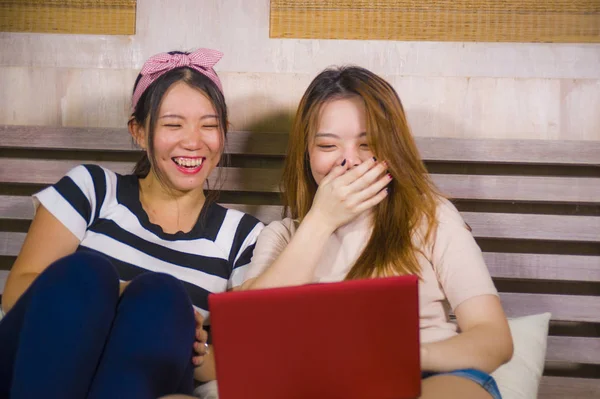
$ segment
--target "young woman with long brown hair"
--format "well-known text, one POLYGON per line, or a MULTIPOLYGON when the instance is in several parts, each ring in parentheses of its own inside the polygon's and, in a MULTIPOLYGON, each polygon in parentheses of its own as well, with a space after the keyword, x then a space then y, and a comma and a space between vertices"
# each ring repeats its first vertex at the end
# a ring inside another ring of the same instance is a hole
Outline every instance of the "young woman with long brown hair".
POLYGON ((283 198, 290 218, 270 224, 259 236, 243 289, 252 289, 409 274, 420 276, 419 293, 423 398, 501 398, 495 381, 489 374, 512 357, 512 341, 507 321, 480 250, 456 208, 438 192, 431 180, 415 146, 400 99, 390 84, 370 71, 357 67, 343 67, 324 70, 312 82, 300 102, 290 137, 283 178, 283 198), (450 309, 456 314, 457 325, 449 320, 450 309))

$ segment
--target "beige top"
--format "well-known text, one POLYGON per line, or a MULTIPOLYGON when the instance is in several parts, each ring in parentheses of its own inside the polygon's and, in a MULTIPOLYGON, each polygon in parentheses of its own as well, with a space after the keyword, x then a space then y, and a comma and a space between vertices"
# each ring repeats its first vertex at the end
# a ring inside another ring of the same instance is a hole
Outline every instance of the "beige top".
MULTIPOLYGON (((449 320, 449 311, 468 299, 476 296, 488 294, 498 295, 483 259, 481 251, 458 211, 448 200, 441 200, 437 210, 439 224, 432 241, 429 245, 421 246, 417 233, 414 239, 416 246, 421 248, 424 254, 417 254, 422 273, 422 280, 419 284, 420 329, 422 343, 433 342, 449 338, 457 334, 457 325, 449 320)), ((367 243, 372 230, 372 220, 369 214, 365 214, 335 231, 329 239, 315 271, 313 282, 333 282, 343 280, 367 243)), ((271 222, 259 235, 252 259, 245 276, 246 280, 254 278, 271 265, 289 242, 296 231, 297 223, 291 219, 287 218, 281 221, 271 222)))

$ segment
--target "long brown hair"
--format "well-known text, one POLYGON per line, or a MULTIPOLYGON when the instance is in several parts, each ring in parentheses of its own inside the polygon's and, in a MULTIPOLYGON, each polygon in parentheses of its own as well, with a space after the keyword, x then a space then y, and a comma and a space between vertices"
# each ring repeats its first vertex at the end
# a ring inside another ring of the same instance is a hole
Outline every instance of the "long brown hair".
POLYGON ((410 274, 421 275, 416 253, 420 250, 414 246, 413 235, 421 230, 422 222, 426 227, 420 242, 428 242, 437 224, 436 209, 439 194, 433 184, 421 159, 412 136, 401 101, 392 86, 382 78, 364 68, 348 66, 326 69, 313 80, 300 101, 291 130, 282 180, 284 212, 301 221, 311 208, 317 187, 310 168, 308 149, 318 127, 318 118, 323 105, 329 101, 357 96, 365 102, 366 115, 367 140, 372 152, 378 159, 386 161, 393 180, 389 187, 389 195, 374 209, 374 227, 369 242, 347 275, 347 279, 365 278, 393 274, 410 274))

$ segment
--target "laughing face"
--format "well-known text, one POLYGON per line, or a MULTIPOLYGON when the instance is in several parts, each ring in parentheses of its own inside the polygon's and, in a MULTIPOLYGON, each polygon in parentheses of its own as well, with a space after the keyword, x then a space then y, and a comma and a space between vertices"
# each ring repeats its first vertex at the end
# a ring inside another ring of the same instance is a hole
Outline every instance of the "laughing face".
POLYGON ((222 151, 222 132, 216 110, 211 101, 199 90, 191 87, 182 81, 172 85, 165 94, 161 103, 156 124, 154 138, 154 157, 156 161, 155 167, 158 171, 164 183, 173 190, 182 193, 203 189, 203 185, 209 175, 219 162, 222 151))
POLYGON ((365 105, 363 100, 357 96, 334 100, 325 103, 321 109, 317 131, 310 142, 308 150, 311 170, 316 183, 319 184, 335 165, 339 165, 345 160, 350 163, 351 168, 374 156, 369 146, 367 139, 366 126, 367 126, 365 105))

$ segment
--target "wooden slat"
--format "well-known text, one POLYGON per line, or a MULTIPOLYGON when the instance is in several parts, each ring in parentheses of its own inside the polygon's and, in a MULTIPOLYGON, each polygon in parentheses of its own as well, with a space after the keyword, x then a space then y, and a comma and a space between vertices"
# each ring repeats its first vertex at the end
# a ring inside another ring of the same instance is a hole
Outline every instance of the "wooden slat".
MULTIPOLYGON (((430 137, 415 137, 417 145, 425 161, 533 164, 574 165, 600 165, 600 141, 521 140, 473 139, 430 137)), ((24 148, 114 151, 130 151, 134 149, 131 139, 126 129, 98 128, 51 127, 0 125, 0 148, 24 148)), ((229 143, 227 151, 233 154, 284 156, 286 151, 287 133, 237 132, 230 132, 228 136, 229 143)))
POLYGON ((549 361, 590 364, 600 364, 600 338, 594 337, 580 337, 558 336, 549 336, 547 343, 546 360, 549 361))
MULTIPOLYGON (((0 160, 0 183, 46 184, 52 184, 56 182, 70 170, 74 167, 86 162, 77 160, 52 160, 30 159, 6 158, 0 160)), ((115 162, 107 161, 105 162, 88 162, 103 166, 117 173, 126 174, 132 171, 134 164, 130 162, 115 162)))
MULTIPOLYGON (((56 182, 74 167, 83 163, 92 163, 100 165, 120 174, 130 174, 135 164, 131 162, 115 162, 111 161, 91 162, 76 160, 56 160, 34 159, 2 158, 0 162, 0 183, 38 184, 48 185, 56 182)), ((280 169, 227 168, 222 168, 221 175, 222 186, 218 184, 218 170, 213 171, 209 179, 211 189, 218 186, 225 191, 279 192, 278 183, 280 179, 280 169)))
MULTIPOLYGON (((484 253, 484 258, 492 276, 501 278, 554 280, 569 281, 600 281, 600 257, 596 256, 516 253, 491 253, 484 253)), ((30 197, 20 196, 0 196, 0 219, 30 220, 33 215, 33 205, 30 197)), ((224 204, 222 205, 254 215, 265 223, 281 219, 282 211, 282 206, 265 205, 224 204)), ((474 233, 477 237, 478 230, 474 233)))
MULTIPOLYGON (((0 195, 0 219, 29 220, 33 219, 34 210, 31 197, 27 196, 20 196, 0 195)), ((222 204, 230 209, 236 209, 253 215, 261 220, 269 222, 275 220, 281 220, 283 206, 259 205, 233 204, 222 204)))
MULTIPOLYGON (((476 238, 503 238, 545 240, 580 241, 600 242, 600 217, 586 217, 555 215, 506 214, 492 213, 481 213, 463 212, 462 215, 473 229, 473 233, 476 238)), ((228 206, 253 214, 260 211, 260 220, 267 223, 280 219, 282 208, 278 206, 255 205, 251 206, 237 204, 228 206)), ((585 261, 594 266, 594 259, 585 261)))
POLYGON ((219 182, 218 171, 214 171, 209 178, 210 188, 218 187, 224 191, 261 192, 279 193, 279 182, 281 178, 281 171, 278 169, 240 168, 221 168, 222 170, 220 179, 221 185, 216 184, 219 182))
MULTIPOLYGON (((279 206, 259 205, 233 204, 222 204, 225 206, 232 209, 237 209, 243 212, 249 213, 263 221, 267 220, 267 223, 273 220, 280 220, 283 207, 279 206)), ((0 231, 0 256, 17 256, 25 238, 26 233, 14 232, 4 232, 0 231)), ((29 197, 20 197, 22 198, 26 198, 30 201, 29 197)))
POLYGON ((518 239, 587 242, 600 242, 600 217, 560 215, 519 214, 462 212, 463 219, 471 226, 475 237, 484 238, 518 239))
MULTIPOLYGON (((587 241, 596 242, 600 241, 598 234, 600 223, 600 217, 588 217, 545 215, 508 214, 463 212, 464 219, 473 227, 473 233, 476 238, 506 238, 547 240, 545 239, 569 241, 587 241)), ((223 204, 226 206, 252 214, 267 224, 273 221, 281 219, 282 206, 267 205, 223 204)), ((596 269, 594 258, 582 261, 590 268, 596 269)), ((536 259, 540 262, 544 257, 536 259)))
MULTIPOLYGON (((66 127, 36 126, 22 126, 0 125, 0 148, 71 150, 106 151, 138 151, 135 146, 126 128, 88 128, 66 127)), ((271 133, 232 132, 228 133, 225 152, 231 154, 240 154, 272 156, 283 156, 286 150, 287 140, 287 134, 271 133)))
POLYGON ((540 294, 516 293, 500 293, 500 297, 504 308, 508 317, 518 317, 547 312, 552 313, 552 320, 561 321, 590 322, 600 322, 600 296, 586 296, 564 295, 540 294))
POLYGON ((416 140, 423 159, 431 161, 456 162, 475 162, 490 163, 565 165, 600 165, 600 141, 533 140, 478 139, 418 137, 416 140))
MULTIPOLYGON (((462 214, 466 222, 472 227, 474 236, 480 238, 522 239, 541 240, 553 240, 581 242, 600 242, 600 217, 559 215, 512 214, 496 213, 485 213, 463 212, 462 214)), ((256 216, 265 223, 281 219, 281 206, 247 205, 236 205, 240 210, 244 210, 256 216)), ((1 207, 0 217, 13 211, 11 206, 15 206, 16 212, 26 212, 26 215, 31 215, 30 211, 26 210, 25 200, 10 199, 8 204, 1 207)), ((257 188, 268 188, 268 183, 260 179, 265 177, 264 172, 263 175, 257 175, 251 191, 257 188)), ((48 180, 44 174, 48 171, 43 169, 38 176, 31 179, 46 184, 57 179, 48 180)), ((250 171, 232 168, 225 171, 229 174, 243 176, 250 171)), ((233 189, 227 182, 222 189, 226 191, 233 189)), ((15 219, 25 219, 23 213, 18 213, 15 219)), ((111 165, 115 171, 119 169, 120 165, 111 165)), ((61 177, 64 172, 59 173, 61 177)))
POLYGON ((600 203, 600 178, 560 177, 534 176, 471 175, 449 174, 432 174, 432 179, 440 190, 452 198, 460 199, 503 201, 542 202, 561 203, 600 203))
POLYGON ((229 132, 227 136, 227 142, 225 148, 225 152, 229 154, 241 154, 265 156, 277 156, 281 157, 285 155, 289 136, 285 133, 262 133, 240 132, 229 132))
MULTIPOLYGON (((433 174, 432 178, 443 193, 455 199, 478 200, 567 203, 600 203, 600 178, 552 177, 530 177, 479 175, 433 174)), ((68 170, 81 163, 98 163, 118 173, 130 173, 134 165, 129 162, 95 162, 75 160, 61 160, 2 158, 0 162, 0 183, 51 184, 59 180, 68 170)), ((233 191, 279 192, 281 171, 277 169, 232 168, 224 168, 224 190, 233 191)), ((211 185, 215 183, 216 175, 213 173, 211 185)))
POLYGON ((600 379, 599 379, 564 377, 559 377, 543 376, 540 385, 538 393, 538 399, 597 399, 600 395, 600 379))
POLYGON ((136 149, 131 136, 126 128, 93 128, 42 126, 24 126, 0 125, 0 148, 78 150, 111 151, 132 151, 136 149))
POLYGON ((3 293, 6 282, 6 280, 8 277, 9 271, 7 270, 0 270, 0 295, 4 294, 3 293))
POLYGON ((544 254, 514 253, 502 253, 488 252, 483 254, 490 273, 493 277, 500 278, 525 279, 540 279, 547 280, 600 282, 600 256, 566 255, 544 254))
POLYGON ((16 196, 0 195, 0 220, 4 219, 27 220, 31 220, 33 217, 33 204, 30 197, 16 196))
POLYGON ((266 224, 273 222, 271 221, 281 220, 282 218, 283 207, 275 205, 259 205, 237 204, 220 204, 228 208, 235 209, 245 213, 251 214, 266 224))
MULTIPOLYGON (((552 320, 563 321, 588 322, 600 322, 600 296, 585 296, 519 293, 501 293, 500 295, 505 311, 509 317, 516 317, 547 312, 552 312, 552 320)), ((18 255, 19 250, 25 237, 25 233, 4 232, 0 232, 0 255, 10 256, 14 256, 18 255)))
POLYGON ((17 256, 24 241, 26 233, 11 232, 4 232, 0 231, 0 256, 17 256))

